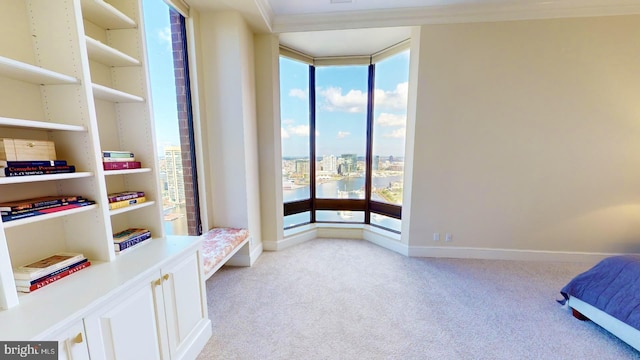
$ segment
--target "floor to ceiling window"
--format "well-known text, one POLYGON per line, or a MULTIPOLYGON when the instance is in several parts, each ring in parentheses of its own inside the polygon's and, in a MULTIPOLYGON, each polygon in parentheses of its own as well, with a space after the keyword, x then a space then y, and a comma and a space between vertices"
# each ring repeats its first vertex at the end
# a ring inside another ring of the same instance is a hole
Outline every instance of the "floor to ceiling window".
POLYGON ((161 0, 142 0, 143 9, 154 119, 156 130, 157 151, 160 164, 160 178, 162 189, 163 217, 165 233, 169 235, 201 235, 201 230, 194 142, 190 95, 189 73, 187 56, 185 18, 181 13, 161 0))
MULTIPOLYGON (((311 168, 310 154, 309 87, 309 65, 282 57, 280 57, 280 69, 287 75, 281 77, 280 85, 281 115, 282 163, 282 169, 283 199, 285 203, 306 203, 310 201, 311 168)), ((311 222, 311 211, 302 211, 284 217, 284 227, 290 227, 311 222)))
POLYGON ((312 61, 303 62, 284 56, 280 58, 281 120, 283 178, 284 226, 288 228, 312 222, 333 222, 370 224, 396 232, 400 232, 403 189, 405 122, 406 124, 409 57, 408 46, 395 47, 393 53, 382 53, 371 57, 369 62, 361 65, 347 65, 315 66, 312 61), (399 47, 406 50, 398 52, 399 47))

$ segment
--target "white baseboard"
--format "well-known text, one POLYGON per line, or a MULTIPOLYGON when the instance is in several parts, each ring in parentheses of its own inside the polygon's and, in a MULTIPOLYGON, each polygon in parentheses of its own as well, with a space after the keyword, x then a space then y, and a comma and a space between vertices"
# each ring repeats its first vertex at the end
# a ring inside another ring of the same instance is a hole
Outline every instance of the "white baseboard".
POLYGON ((416 246, 408 246, 408 256, 413 257, 455 258, 498 260, 535 261, 585 262, 590 263, 595 263, 607 257, 618 254, 606 253, 589 253, 571 252, 551 251, 529 250, 503 249, 479 248, 455 247, 438 247, 416 246))
POLYGON ((306 225, 301 227, 285 231, 285 238, 278 241, 263 241, 263 247, 265 251, 277 251, 285 249, 302 243, 317 238, 317 230, 315 226, 310 225, 306 225))
POLYGON ((414 257, 457 258, 496 260, 534 261, 546 261, 595 263, 607 257, 617 255, 613 253, 598 253, 528 250, 480 248, 443 246, 410 246, 401 242, 401 235, 371 226, 347 224, 316 224, 290 230, 285 239, 275 242, 265 242, 265 250, 277 251, 317 238, 329 238, 360 239, 365 240, 405 256, 414 257))
POLYGON ((176 354, 178 359, 196 359, 197 357, 202 351, 212 335, 212 325, 210 319, 206 319, 206 321, 202 322, 197 328, 193 330, 197 335, 192 336, 189 344, 187 345, 185 344, 186 347, 182 353, 176 354))
POLYGON ((259 258, 263 251, 263 247, 262 243, 260 243, 251 251, 250 260, 250 266, 252 266, 258 258, 259 258))
POLYGON ((370 242, 382 247, 406 256, 408 256, 409 251, 409 247, 405 244, 400 242, 400 238, 398 234, 387 232, 389 231, 379 230, 373 227, 369 226, 363 230, 363 239, 370 242))

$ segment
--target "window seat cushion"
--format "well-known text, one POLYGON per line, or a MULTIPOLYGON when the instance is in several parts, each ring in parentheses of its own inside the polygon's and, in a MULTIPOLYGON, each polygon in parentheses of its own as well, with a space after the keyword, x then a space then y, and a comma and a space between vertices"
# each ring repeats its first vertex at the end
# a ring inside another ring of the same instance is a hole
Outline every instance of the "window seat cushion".
POLYGON ((202 251, 205 279, 208 279, 214 273, 249 240, 249 233, 247 229, 235 228, 214 228, 202 234, 203 240, 202 251))

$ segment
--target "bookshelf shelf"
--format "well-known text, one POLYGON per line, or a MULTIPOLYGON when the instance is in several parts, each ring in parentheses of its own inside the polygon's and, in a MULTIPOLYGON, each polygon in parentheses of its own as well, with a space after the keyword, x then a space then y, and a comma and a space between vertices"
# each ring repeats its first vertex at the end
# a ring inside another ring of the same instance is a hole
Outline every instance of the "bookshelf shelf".
POLYGON ((145 202, 140 204, 130 205, 130 206, 118 209, 110 210, 109 212, 111 216, 120 214, 125 213, 130 211, 134 211, 142 208, 149 207, 155 205, 155 201, 147 201, 145 202))
POLYGON ((0 177, 0 185, 9 184, 15 184, 48 181, 62 180, 84 178, 91 177, 95 176, 93 172, 76 172, 72 173, 47 175, 18 176, 14 177, 0 177))
POLYGON ((93 93, 96 98, 113 102, 118 103, 127 103, 144 102, 144 98, 138 96, 114 89, 98 84, 92 84, 93 93))
POLYGON ((84 18, 89 21, 105 29, 121 29, 136 28, 137 26, 136 22, 132 19, 111 5, 102 0, 82 0, 81 5, 84 18))
POLYGON ((10 228, 52 219, 75 214, 95 209, 99 206, 95 205, 90 205, 79 208, 62 211, 57 212, 44 215, 40 215, 22 219, 7 222, 3 222, 4 228, 10 228))
POLYGON ((119 66, 140 66, 140 61, 126 54, 103 43, 88 36, 86 36, 86 42, 89 58, 105 65, 114 67, 119 66))
POLYGON ((44 68, 18 61, 5 57, 0 56, 0 76, 6 77, 34 84, 52 85, 61 84, 78 84, 79 80, 74 77, 58 73, 44 68))
POLYGON ((153 170, 150 168, 140 168, 138 169, 115 170, 105 170, 104 173, 105 176, 120 175, 138 174, 143 173, 151 172, 153 170))
POLYGON ((87 130, 86 126, 77 125, 73 125, 32 120, 0 117, 0 127, 10 127, 30 129, 37 129, 55 131, 67 131, 86 132, 87 130))

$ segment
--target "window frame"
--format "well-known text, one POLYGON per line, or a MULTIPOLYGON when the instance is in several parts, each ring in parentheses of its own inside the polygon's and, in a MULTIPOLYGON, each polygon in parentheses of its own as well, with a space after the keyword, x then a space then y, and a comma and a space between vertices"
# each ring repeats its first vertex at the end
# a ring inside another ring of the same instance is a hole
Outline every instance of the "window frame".
POLYGON ((328 199, 316 197, 316 110, 316 85, 315 72, 317 64, 323 64, 320 66, 337 66, 341 64, 323 59, 314 59, 291 49, 281 47, 280 56, 296 61, 307 63, 309 67, 309 122, 310 198, 288 202, 283 202, 283 216, 287 216, 310 211, 310 222, 297 224, 283 228, 287 230, 312 223, 364 224, 377 227, 395 233, 401 233, 396 230, 387 228, 377 224, 371 223, 371 214, 378 214, 400 220, 402 219, 402 205, 393 204, 372 200, 373 154, 374 111, 375 97, 375 63, 409 49, 409 39, 368 57, 368 86, 366 118, 365 183, 365 199, 328 199), (342 221, 338 222, 326 221, 317 221, 315 212, 324 210, 337 211, 364 211, 364 222, 354 222, 342 221))

